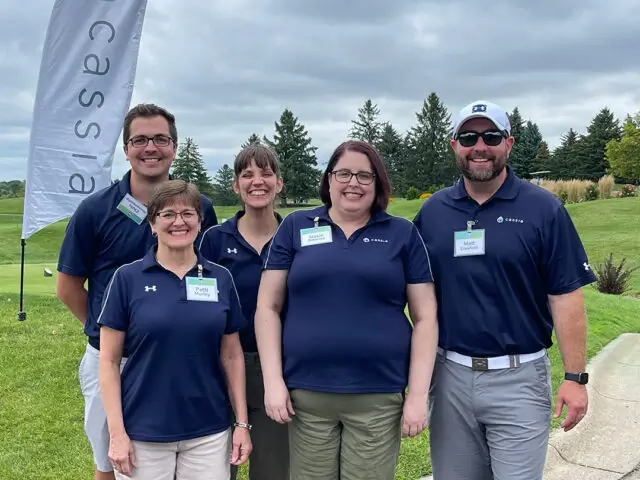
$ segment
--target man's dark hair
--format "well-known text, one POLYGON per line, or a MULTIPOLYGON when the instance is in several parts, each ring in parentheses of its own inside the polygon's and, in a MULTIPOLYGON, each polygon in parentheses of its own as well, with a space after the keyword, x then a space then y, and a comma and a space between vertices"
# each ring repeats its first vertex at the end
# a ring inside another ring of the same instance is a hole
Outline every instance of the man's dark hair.
POLYGON ((125 116, 123 128, 123 143, 126 145, 129 140, 131 123, 137 118, 146 118, 158 116, 164 117, 168 121, 170 135, 173 140, 174 144, 177 144, 178 137, 175 119, 175 116, 165 109, 154 104, 144 104, 139 104, 130 109, 126 116, 125 116))

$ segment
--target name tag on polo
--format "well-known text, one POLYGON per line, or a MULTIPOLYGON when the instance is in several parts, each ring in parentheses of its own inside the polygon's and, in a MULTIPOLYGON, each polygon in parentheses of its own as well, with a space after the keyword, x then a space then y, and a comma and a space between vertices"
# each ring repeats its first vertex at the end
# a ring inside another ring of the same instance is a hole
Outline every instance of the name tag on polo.
POLYGON ((479 229, 477 230, 469 230, 454 232, 454 257, 485 255, 485 229, 479 229))
POLYGON ((126 194, 122 201, 118 204, 117 209, 123 213, 132 220, 139 225, 144 221, 147 215, 147 209, 145 205, 138 201, 129 194, 126 194))
POLYGON ((302 247, 328 243, 332 243, 332 233, 331 228, 328 224, 324 226, 307 228, 300 230, 301 244, 302 247))
POLYGON ((218 302, 218 297, 217 280, 213 278, 208 278, 186 277, 187 296, 187 300, 195 301, 218 302))

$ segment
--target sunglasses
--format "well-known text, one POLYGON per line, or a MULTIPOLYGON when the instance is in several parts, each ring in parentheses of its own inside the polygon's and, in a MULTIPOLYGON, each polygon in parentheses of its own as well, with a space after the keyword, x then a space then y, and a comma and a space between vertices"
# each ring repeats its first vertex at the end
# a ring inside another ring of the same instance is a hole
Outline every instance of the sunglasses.
POLYGON ((506 138, 504 133, 497 130, 492 131, 478 132, 463 132, 458 134, 457 137, 458 142, 464 147, 470 147, 475 145, 480 137, 482 138, 484 143, 488 146, 498 146, 504 138, 506 138))

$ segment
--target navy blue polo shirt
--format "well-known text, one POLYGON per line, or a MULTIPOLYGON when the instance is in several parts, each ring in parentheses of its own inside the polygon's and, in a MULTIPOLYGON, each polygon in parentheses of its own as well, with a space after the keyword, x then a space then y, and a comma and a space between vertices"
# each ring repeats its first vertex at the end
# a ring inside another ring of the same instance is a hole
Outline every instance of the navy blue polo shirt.
POLYGON ((588 263, 587 256, 570 216, 559 200, 548 191, 518 177, 509 169, 506 181, 489 201, 480 206, 468 196, 462 180, 436 193, 424 203, 414 221, 430 251, 438 302, 440 347, 470 356, 495 356, 532 353, 551 346, 553 322, 547 296, 568 293, 597 280, 588 263), (465 232, 469 221, 473 223, 471 231, 484 230, 484 255, 454 256, 454 232, 465 232))
POLYGON ((198 268, 194 267, 183 280, 158 264, 153 246, 144 258, 120 267, 114 274, 105 294, 103 307, 98 319, 98 325, 125 332, 125 349, 130 353, 121 375, 122 408, 125 430, 132 440, 151 442, 171 442, 191 439, 224 431, 230 426, 229 401, 225 377, 220 357, 221 341, 224 335, 237 332, 246 325, 232 277, 228 270, 205 259, 202 255, 197 255, 203 279, 215 279, 216 285, 211 287, 212 301, 193 300, 188 297, 188 278, 192 276, 198 286, 198 268))
MULTIPOLYGON (((102 298, 107 285, 113 274, 118 267, 143 257, 151 246, 157 244, 146 218, 139 224, 117 208, 126 195, 131 195, 129 170, 120 181, 88 197, 80 203, 67 225, 59 256, 58 271, 69 275, 88 278, 88 315, 84 330, 92 346, 99 349, 99 329, 95 321, 100 311, 102 298)), ((204 215, 201 227, 202 231, 218 223, 211 201, 203 195, 202 199, 204 215)))
MULTIPOLYGON (((201 254, 206 258, 225 267, 232 273, 239 295, 243 312, 248 322, 248 326, 239 333, 244 352, 257 353, 257 344, 255 335, 254 320, 259 286, 262 270, 270 242, 265 245, 261 252, 257 252, 242 236, 238 229, 238 220, 244 215, 244 211, 239 211, 231 218, 219 225, 209 228, 202 236, 199 247, 201 254)), ((279 223, 283 220, 280 215, 276 213, 276 217, 279 223)))
POLYGON ((381 212, 375 213, 367 224, 347 239, 342 231, 329 217, 327 206, 297 211, 285 217, 273 239, 264 267, 268 270, 287 270, 287 302, 281 315, 283 326, 283 373, 287 387, 334 393, 391 393, 404 391, 408 382, 412 327, 405 314, 407 284, 432 282, 432 278, 427 250, 415 226, 408 220, 381 212), (303 246, 302 238, 318 217, 318 228, 328 227, 332 238, 330 243, 317 242, 303 246))

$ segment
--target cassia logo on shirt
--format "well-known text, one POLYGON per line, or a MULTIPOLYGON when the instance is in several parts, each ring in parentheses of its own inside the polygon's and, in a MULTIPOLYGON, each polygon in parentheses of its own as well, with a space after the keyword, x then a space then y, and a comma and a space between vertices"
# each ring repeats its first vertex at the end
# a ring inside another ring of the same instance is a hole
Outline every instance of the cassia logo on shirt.
POLYGON ((383 243, 388 243, 388 240, 378 238, 374 238, 364 237, 363 240, 364 243, 374 242, 383 243))
POLYGON ((502 223, 506 222, 511 223, 523 223, 525 222, 521 219, 515 218, 511 218, 507 217, 507 218, 501 216, 496 219, 497 223, 502 223))

